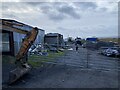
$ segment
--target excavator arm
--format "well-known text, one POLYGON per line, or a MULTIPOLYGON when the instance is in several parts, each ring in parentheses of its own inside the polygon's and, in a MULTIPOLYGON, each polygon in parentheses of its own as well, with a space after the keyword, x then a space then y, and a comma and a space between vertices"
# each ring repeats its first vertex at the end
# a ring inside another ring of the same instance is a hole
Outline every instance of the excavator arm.
POLYGON ((2 21, 2 27, 0 27, 4 30, 15 32, 19 33, 24 34, 26 35, 22 42, 22 44, 16 56, 16 60, 15 63, 17 67, 17 68, 11 71, 10 70, 9 77, 9 84, 11 84, 17 80, 22 76, 27 73, 28 73, 28 70, 29 72, 31 68, 29 64, 28 66, 27 60, 26 62, 25 59, 24 59, 29 49, 34 42, 37 36, 38 32, 38 28, 34 27, 36 28, 34 28, 30 31, 28 31, 16 28, 13 28, 13 25, 20 26, 22 26, 22 24, 13 24, 12 22, 2 21))
POLYGON ((38 29, 37 28, 33 28, 33 30, 32 30, 26 34, 26 35, 23 41, 19 51, 16 56, 16 64, 19 60, 22 64, 24 62, 21 62, 23 58, 24 58, 28 51, 31 46, 35 40, 37 36, 38 32, 38 29))

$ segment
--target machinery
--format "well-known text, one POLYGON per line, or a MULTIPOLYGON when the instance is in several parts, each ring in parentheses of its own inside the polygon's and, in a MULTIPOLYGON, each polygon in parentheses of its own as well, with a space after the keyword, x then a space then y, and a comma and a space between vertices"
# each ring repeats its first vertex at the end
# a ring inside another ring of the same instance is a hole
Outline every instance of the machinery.
POLYGON ((28 64, 26 58, 25 60, 28 51, 31 46, 34 42, 37 36, 38 32, 38 28, 34 27, 36 28, 34 28, 30 31, 28 31, 16 28, 13 28, 13 25, 20 26, 22 26, 22 24, 17 24, 10 22, 6 21, 2 21, 2 29, 12 31, 10 32, 15 32, 19 33, 24 34, 26 35, 23 40, 22 43, 22 44, 16 56, 16 62, 15 60, 16 68, 17 69, 15 69, 11 71, 10 70, 9 77, 9 84, 11 84, 17 80, 25 74, 29 72, 31 70, 31 66, 29 65, 28 64))

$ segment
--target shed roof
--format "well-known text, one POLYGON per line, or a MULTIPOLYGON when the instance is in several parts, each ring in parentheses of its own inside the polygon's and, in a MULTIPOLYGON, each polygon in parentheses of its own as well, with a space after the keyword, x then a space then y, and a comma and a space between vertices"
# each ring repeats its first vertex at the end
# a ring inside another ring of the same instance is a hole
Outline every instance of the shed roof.
MULTIPOLYGON (((17 21, 16 20, 8 19, 0 19, 0 21, 6 21, 11 22, 16 24, 19 23, 17 24, 22 24, 23 26, 22 27, 20 26, 13 25, 13 27, 25 30, 29 31, 30 29, 35 28, 31 26, 17 21)), ((45 30, 38 28, 39 30, 44 31, 45 31, 45 30)))
POLYGON ((49 33, 44 36, 57 36, 62 34, 56 33, 49 33))

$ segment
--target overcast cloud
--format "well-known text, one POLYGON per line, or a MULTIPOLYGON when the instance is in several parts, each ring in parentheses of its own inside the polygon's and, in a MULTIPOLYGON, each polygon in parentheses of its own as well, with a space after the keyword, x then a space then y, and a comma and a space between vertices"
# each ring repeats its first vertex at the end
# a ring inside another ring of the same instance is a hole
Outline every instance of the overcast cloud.
POLYGON ((32 26, 36 26, 45 30, 46 33, 60 33, 64 35, 64 37, 73 36, 71 37, 76 37, 78 36, 84 38, 93 36, 100 37, 117 37, 118 35, 118 2, 116 1, 111 2, 105 1, 99 2, 101 1, 87 2, 25 2, 18 0, 18 2, 3 2, 2 5, 2 10, 0 11, 2 14, 1 18, 9 19, 13 19, 24 23, 32 26))

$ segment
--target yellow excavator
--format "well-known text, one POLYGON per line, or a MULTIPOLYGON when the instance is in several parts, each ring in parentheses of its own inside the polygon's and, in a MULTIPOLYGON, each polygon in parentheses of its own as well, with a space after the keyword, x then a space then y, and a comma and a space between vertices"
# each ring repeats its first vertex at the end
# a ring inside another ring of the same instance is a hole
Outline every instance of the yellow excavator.
POLYGON ((31 70, 31 66, 29 65, 26 59, 25 60, 28 51, 31 46, 34 42, 37 36, 38 32, 38 28, 36 27, 34 28, 30 31, 20 29, 16 28, 13 28, 13 25, 20 26, 22 26, 22 24, 17 24, 10 22, 6 21, 2 21, 2 25, 1 26, 3 27, 0 27, 4 30, 7 30, 12 32, 16 32, 19 33, 24 34, 26 35, 23 40, 20 48, 16 56, 15 55, 16 59, 15 63, 17 68, 16 68, 13 70, 9 72, 9 84, 11 84, 15 82, 16 81, 25 74, 29 72, 31 70))

